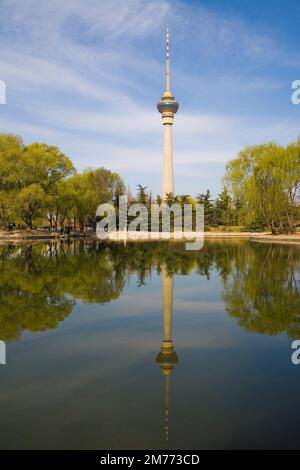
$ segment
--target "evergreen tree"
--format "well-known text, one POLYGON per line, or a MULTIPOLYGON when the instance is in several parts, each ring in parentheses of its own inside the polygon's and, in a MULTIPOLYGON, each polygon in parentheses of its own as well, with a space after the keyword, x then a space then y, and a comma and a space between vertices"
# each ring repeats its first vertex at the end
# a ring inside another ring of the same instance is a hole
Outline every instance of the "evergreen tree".
POLYGON ((232 200, 227 188, 224 186, 217 199, 215 203, 213 220, 215 224, 219 225, 223 225, 227 226, 231 224, 233 219, 233 209, 232 200))
POLYGON ((205 225, 211 225, 213 222, 213 216, 214 206, 209 189, 208 188, 205 194, 204 193, 198 194, 197 198, 197 202, 204 205, 204 221, 205 225))
POLYGON ((148 200, 147 186, 144 186, 144 187, 140 184, 138 184, 137 187, 137 202, 141 204, 147 204, 148 200))

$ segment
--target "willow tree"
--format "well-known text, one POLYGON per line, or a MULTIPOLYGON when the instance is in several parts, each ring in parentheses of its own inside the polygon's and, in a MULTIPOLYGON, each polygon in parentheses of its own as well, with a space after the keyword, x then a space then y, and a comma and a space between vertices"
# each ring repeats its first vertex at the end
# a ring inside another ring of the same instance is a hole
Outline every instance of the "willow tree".
POLYGON ((95 224, 96 218, 96 211, 98 206, 103 203, 115 203, 119 195, 124 194, 125 190, 124 184, 121 178, 118 174, 104 168, 92 169, 94 170, 89 169, 80 174, 76 173, 67 180, 67 183, 70 187, 70 191, 72 192, 73 204, 72 211, 75 222, 78 222, 81 229, 83 230, 87 223, 95 224))
POLYGON ((24 148, 23 153, 23 162, 24 166, 23 170, 24 178, 24 185, 37 184, 41 187, 46 194, 51 193, 55 185, 69 176, 74 173, 75 169, 70 159, 55 146, 51 146, 44 143, 33 143, 24 148))
POLYGON ((299 142, 287 148, 271 143, 248 147, 240 153, 237 158, 229 162, 226 169, 225 181, 233 196, 234 200, 239 203, 241 219, 247 224, 256 222, 269 228, 274 235, 280 230, 293 228, 293 215, 296 209, 296 202, 299 191, 299 174, 300 170, 298 153, 299 149, 299 142))
POLYGON ((34 218, 39 216, 43 217, 47 214, 42 213, 42 208, 46 209, 45 203, 49 195, 53 194, 53 189, 60 181, 64 180, 74 172, 74 168, 71 160, 56 147, 41 143, 35 143, 25 146, 21 138, 10 134, 0 134, 0 221, 2 226, 7 225, 8 221, 26 222, 27 226, 32 227, 34 218))
POLYGON ((42 211, 45 205, 45 194, 41 187, 37 184, 31 184, 31 185, 24 187, 17 196, 16 203, 16 210, 20 217, 26 224, 29 229, 33 229, 33 220, 43 216, 43 212, 42 211))
POLYGON ((298 212, 299 205, 298 207, 300 188, 300 137, 296 142, 291 144, 287 146, 282 158, 281 162, 280 173, 280 177, 282 180, 288 196, 288 204, 285 209, 288 222, 289 226, 293 227, 295 219, 299 211, 298 212))
POLYGON ((22 177, 24 165, 23 162, 23 150, 24 146, 21 138, 10 134, 0 134, 0 224, 2 227, 6 226, 10 220, 14 220, 15 216, 15 203, 16 193, 22 188, 22 177))

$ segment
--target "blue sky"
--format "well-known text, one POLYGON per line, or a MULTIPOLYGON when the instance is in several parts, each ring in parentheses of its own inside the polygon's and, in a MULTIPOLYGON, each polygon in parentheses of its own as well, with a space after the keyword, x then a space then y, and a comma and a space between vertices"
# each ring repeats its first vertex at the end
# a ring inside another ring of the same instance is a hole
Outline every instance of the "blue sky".
POLYGON ((134 193, 138 182, 149 187, 155 194, 160 193, 163 145, 163 127, 155 105, 164 91, 165 65, 165 27, 169 22, 171 38, 171 88, 180 104, 173 129, 175 193, 196 194, 210 188, 215 196, 220 189, 226 163, 247 145, 270 141, 285 144, 296 139, 300 132, 300 107, 291 103, 291 82, 300 78, 299 24, 300 4, 299 0, 205 0, 201 1, 153 0, 76 0, 70 1, 0 0, 0 78, 7 83, 7 104, 0 106, 0 131, 17 133, 23 137, 25 142, 42 141, 59 146, 74 162, 77 168, 104 166, 119 172, 134 193))

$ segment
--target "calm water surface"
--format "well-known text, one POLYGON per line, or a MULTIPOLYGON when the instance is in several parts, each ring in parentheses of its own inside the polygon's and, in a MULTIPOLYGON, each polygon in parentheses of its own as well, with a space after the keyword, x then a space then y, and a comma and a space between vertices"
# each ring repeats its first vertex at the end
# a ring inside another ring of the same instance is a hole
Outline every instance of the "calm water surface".
POLYGON ((200 252, 187 252, 180 243, 90 244, 44 244, 0 247, 0 338, 7 342, 7 365, 0 367, 0 448, 95 448, 99 449, 226 448, 300 448, 300 367, 291 363, 291 340, 300 337, 300 247, 218 240, 206 243, 200 252), (174 348, 161 352, 163 338, 167 346, 174 348))

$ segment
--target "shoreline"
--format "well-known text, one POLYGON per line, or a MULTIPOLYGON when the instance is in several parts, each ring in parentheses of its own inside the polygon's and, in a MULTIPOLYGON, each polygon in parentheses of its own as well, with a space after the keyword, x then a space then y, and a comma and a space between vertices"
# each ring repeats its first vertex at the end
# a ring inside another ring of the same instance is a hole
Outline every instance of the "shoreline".
POLYGON ((265 235, 263 236, 256 236, 250 237, 250 241, 261 243, 266 243, 287 244, 291 244, 295 245, 296 244, 300 244, 300 235, 292 235, 286 236, 288 235, 265 235))
POLYGON ((40 231, 28 230, 29 231, 23 230, 22 231, 8 232, 0 232, 0 242, 10 242, 15 243, 39 241, 64 241, 80 239, 86 239, 91 238, 96 234, 93 232, 75 232, 68 234, 61 234, 57 232, 52 233, 48 233, 40 231))
MULTIPOLYGON (((72 241, 85 239, 102 241, 97 236, 95 232, 75 232, 68 234, 53 233, 51 234, 42 232, 30 231, 17 231, 12 233, 6 232, 0 232, 0 243, 46 242, 56 242, 72 241)), ((300 234, 292 235, 273 235, 269 232, 209 232, 204 232, 204 239, 229 239, 240 238, 255 242, 264 243, 291 244, 300 244, 300 234)), ((189 233, 185 236, 174 236, 174 233, 168 233, 161 236, 150 238, 148 233, 135 232, 131 233, 117 232, 113 232, 113 236, 109 236, 108 241, 118 242, 123 241, 163 241, 167 240, 176 241, 182 241, 194 238, 193 234, 189 233)), ((202 232, 199 236, 203 236, 202 232)))

